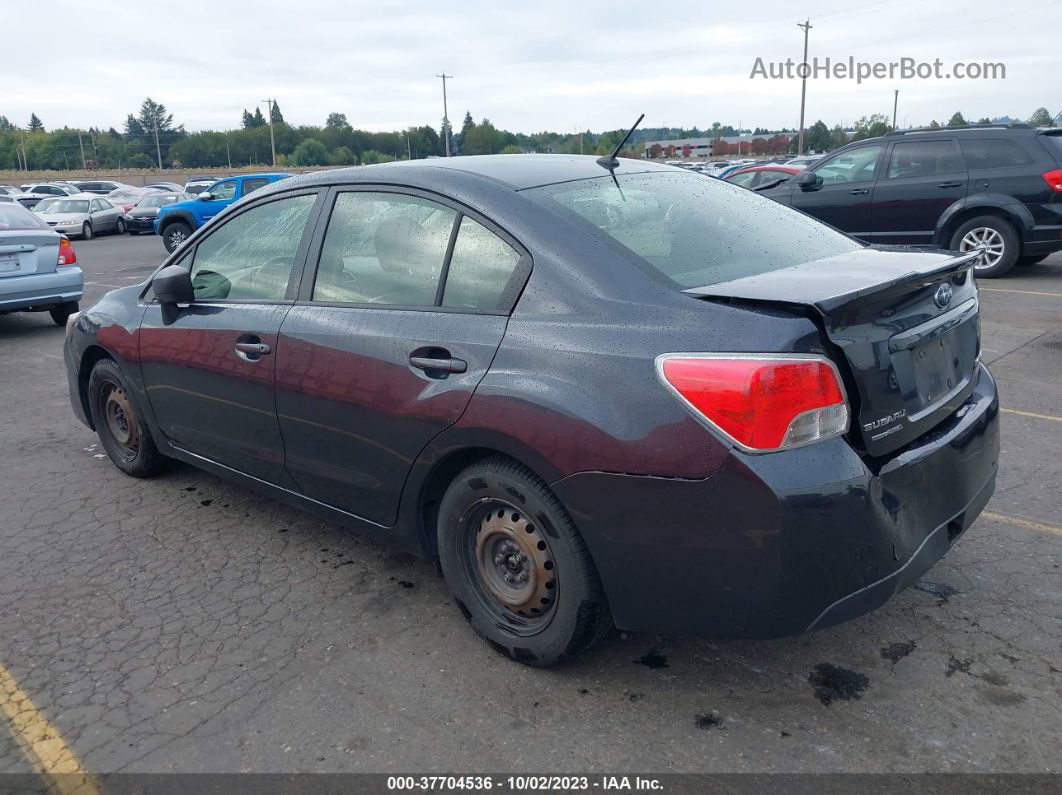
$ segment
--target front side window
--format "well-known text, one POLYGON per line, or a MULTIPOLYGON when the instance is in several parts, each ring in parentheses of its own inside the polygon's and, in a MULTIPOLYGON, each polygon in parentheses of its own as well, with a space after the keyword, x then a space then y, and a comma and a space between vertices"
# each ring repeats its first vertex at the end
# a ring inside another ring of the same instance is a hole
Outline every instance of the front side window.
POLYGON ((280 301, 285 299, 291 273, 310 212, 316 199, 314 194, 280 199, 248 210, 232 218, 204 238, 196 248, 191 269, 192 282, 197 300, 235 300, 280 301))
POLYGON ((952 141, 911 141, 896 143, 892 148, 886 179, 896 179, 926 177, 951 174, 965 169, 952 141))
POLYGON ((1033 162, 1032 157, 1016 142, 1004 139, 967 139, 961 141, 960 146, 968 168, 975 170, 1003 168, 1027 165, 1033 162))
POLYGON ((235 196, 236 186, 236 181, 228 181, 215 184, 210 190, 211 199, 216 200, 226 200, 231 199, 235 196))
POLYGON ((434 306, 440 277, 456 212, 437 203, 416 197, 390 193, 360 192, 343 192, 337 197, 323 244, 313 295, 314 301, 411 306, 434 306))
POLYGON ((597 237, 606 236, 606 241, 627 258, 664 282, 681 289, 703 286, 769 272, 859 249, 862 244, 812 218, 754 192, 727 183, 684 172, 623 175, 617 170, 618 188, 608 176, 526 190, 522 193, 597 237))
POLYGON ((463 216, 447 273, 442 306, 490 311, 501 309, 505 291, 521 258, 519 253, 495 234, 481 224, 469 217, 463 216))
POLYGON ((872 181, 878 159, 882 150, 882 145, 873 145, 850 150, 839 154, 825 162, 819 167, 814 169, 814 173, 822 179, 824 185, 872 181))

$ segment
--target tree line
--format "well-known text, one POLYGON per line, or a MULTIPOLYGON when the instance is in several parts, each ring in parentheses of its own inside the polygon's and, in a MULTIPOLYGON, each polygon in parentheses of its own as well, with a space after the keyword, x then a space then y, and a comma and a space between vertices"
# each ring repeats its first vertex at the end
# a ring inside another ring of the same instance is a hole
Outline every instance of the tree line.
MULTIPOLYGON (((425 124, 391 132, 371 132, 353 127, 344 112, 330 112, 322 126, 287 124, 277 102, 271 102, 268 119, 259 106, 252 112, 244 108, 237 129, 188 132, 162 104, 146 97, 137 112, 128 114, 121 128, 48 129, 35 112, 22 128, 0 114, 0 169, 65 170, 88 168, 189 168, 233 168, 270 165, 272 159, 271 132, 279 167, 369 164, 403 159, 445 156, 445 131, 425 124)), ((451 152, 465 155, 532 152, 603 155, 610 154, 627 130, 519 133, 497 128, 485 117, 477 123, 467 110, 460 128, 451 133, 451 152)), ((748 154, 783 154, 795 151, 798 130, 739 129, 716 121, 710 128, 642 128, 637 130, 621 154, 633 157, 645 156, 645 141, 752 134, 748 154)), ((882 114, 872 114, 857 121, 851 130, 827 126, 821 119, 805 130, 805 151, 826 152, 850 141, 881 135, 891 130, 890 120, 882 114)), ((1038 108, 1027 121, 1034 126, 1050 126, 1055 122, 1047 108, 1038 108)), ((933 120, 929 127, 957 127, 968 123, 958 111, 943 125, 933 120)), ((648 155, 672 157, 679 153, 673 146, 655 148, 648 155)), ((1009 117, 980 118, 980 124, 1016 120, 1009 117)), ((738 153, 729 152, 721 145, 717 154, 738 153)))

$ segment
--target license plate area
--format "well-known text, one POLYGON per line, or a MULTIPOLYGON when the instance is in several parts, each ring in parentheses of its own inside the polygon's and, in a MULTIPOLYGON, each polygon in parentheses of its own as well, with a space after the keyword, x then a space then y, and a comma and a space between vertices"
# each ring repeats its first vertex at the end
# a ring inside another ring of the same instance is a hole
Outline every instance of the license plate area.
POLYGON ((17 275, 20 270, 20 263, 17 255, 0 255, 0 276, 17 275))
POLYGON ((932 321, 891 339, 892 360, 898 389, 901 393, 908 420, 914 422, 941 405, 967 387, 974 373, 979 342, 979 335, 975 300, 932 321))

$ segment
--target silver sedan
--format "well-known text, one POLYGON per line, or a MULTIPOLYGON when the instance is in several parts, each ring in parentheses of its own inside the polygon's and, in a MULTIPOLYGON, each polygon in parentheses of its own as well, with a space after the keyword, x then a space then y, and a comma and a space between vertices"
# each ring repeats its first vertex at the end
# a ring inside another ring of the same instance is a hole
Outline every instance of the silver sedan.
POLYGON ((103 197, 91 194, 77 194, 72 196, 59 199, 45 208, 39 215, 50 227, 63 234, 80 236, 85 239, 91 239, 96 233, 109 232, 124 234, 127 229, 123 211, 103 197))

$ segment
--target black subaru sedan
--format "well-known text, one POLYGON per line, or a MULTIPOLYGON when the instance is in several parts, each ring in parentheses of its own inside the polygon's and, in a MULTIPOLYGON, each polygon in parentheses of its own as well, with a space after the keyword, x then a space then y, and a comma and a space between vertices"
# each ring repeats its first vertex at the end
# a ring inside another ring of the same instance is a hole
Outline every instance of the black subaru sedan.
POLYGON ((878 607, 929 569, 973 522, 993 492, 998 466, 998 402, 993 378, 981 362, 977 288, 971 271, 978 255, 867 246, 807 216, 731 184, 643 161, 514 154, 401 163, 304 175, 258 191, 197 232, 145 284, 114 290, 71 322, 65 348, 72 405, 122 472, 139 477, 157 475, 171 458, 184 461, 426 557, 436 557, 460 611, 488 642, 520 662, 544 666, 583 652, 614 625, 623 629, 753 638, 785 636, 835 624, 878 607))

